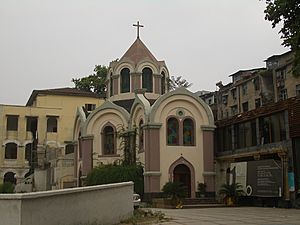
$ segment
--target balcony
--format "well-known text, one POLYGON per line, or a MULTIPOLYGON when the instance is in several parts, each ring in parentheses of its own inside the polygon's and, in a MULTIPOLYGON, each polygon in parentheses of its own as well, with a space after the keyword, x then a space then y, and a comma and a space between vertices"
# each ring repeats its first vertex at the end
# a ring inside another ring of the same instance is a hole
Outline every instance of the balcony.
POLYGON ((270 154, 274 153, 285 152, 289 149, 293 147, 291 141, 287 140, 285 141, 277 142, 248 147, 244 148, 236 149, 225 151, 217 151, 216 154, 217 158, 225 158, 229 157, 231 158, 244 157, 251 156, 259 154, 260 155, 270 154))

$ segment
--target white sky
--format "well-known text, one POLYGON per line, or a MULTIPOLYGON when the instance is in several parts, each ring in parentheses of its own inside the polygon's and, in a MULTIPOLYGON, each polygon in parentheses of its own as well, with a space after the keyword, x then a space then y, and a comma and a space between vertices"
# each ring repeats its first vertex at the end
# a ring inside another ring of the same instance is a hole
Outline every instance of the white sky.
POLYGON ((71 79, 91 74, 96 64, 108 65, 110 61, 121 57, 136 39, 136 29, 131 25, 139 20, 144 26, 141 30, 140 35, 141 39, 158 60, 165 60, 171 75, 177 76, 181 75, 193 84, 190 91, 207 90, 216 90, 215 84, 219 81, 226 83, 230 82, 229 75, 241 69, 247 69, 265 66, 264 60, 271 55, 280 54, 289 50, 282 47, 278 29, 272 29, 270 22, 264 20, 264 14, 265 2, 257 0, 120 0, 0 0, 0 104, 16 104, 25 105, 33 89, 43 89, 73 86, 71 79))

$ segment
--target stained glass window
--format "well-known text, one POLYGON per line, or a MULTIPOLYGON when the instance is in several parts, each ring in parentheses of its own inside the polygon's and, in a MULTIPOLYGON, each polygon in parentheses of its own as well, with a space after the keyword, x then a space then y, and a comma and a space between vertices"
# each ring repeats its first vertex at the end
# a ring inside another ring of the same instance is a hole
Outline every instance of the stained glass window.
POLYGON ((127 68, 123 68, 125 69, 122 69, 120 74, 121 76, 121 93, 129 92, 130 90, 130 70, 127 68))
POLYGON ((192 119, 185 119, 183 123, 183 145, 194 145, 194 124, 192 119))
POLYGON ((142 70, 142 88, 145 88, 146 90, 146 92, 153 92, 153 73, 151 69, 147 67, 142 70))
POLYGON ((177 119, 175 118, 169 118, 167 124, 167 143, 171 145, 178 145, 179 143, 179 124, 177 119))
POLYGON ((115 147, 114 143, 115 139, 114 129, 110 126, 106 126, 103 131, 103 153, 104 155, 108 155, 115 154, 115 147))

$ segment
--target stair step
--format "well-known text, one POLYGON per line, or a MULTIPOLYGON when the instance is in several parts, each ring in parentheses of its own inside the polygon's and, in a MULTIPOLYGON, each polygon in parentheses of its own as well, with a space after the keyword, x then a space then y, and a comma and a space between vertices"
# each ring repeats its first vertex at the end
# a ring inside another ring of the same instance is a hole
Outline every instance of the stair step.
POLYGON ((183 205, 182 209, 183 208, 185 209, 192 208, 215 208, 226 207, 226 205, 225 204, 221 204, 217 203, 215 204, 197 204, 187 205, 183 205))
POLYGON ((218 203, 215 198, 192 198, 188 199, 183 199, 183 204, 186 205, 201 204, 211 204, 215 203, 216 204, 218 203))

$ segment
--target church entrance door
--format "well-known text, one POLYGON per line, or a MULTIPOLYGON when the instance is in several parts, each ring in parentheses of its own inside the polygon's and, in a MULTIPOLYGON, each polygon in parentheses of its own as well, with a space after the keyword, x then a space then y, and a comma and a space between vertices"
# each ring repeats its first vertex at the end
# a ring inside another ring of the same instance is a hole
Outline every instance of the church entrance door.
POLYGON ((179 182, 186 186, 187 190, 187 197, 191 197, 191 174, 190 170, 187 166, 183 164, 180 164, 175 167, 173 172, 174 182, 179 182))

